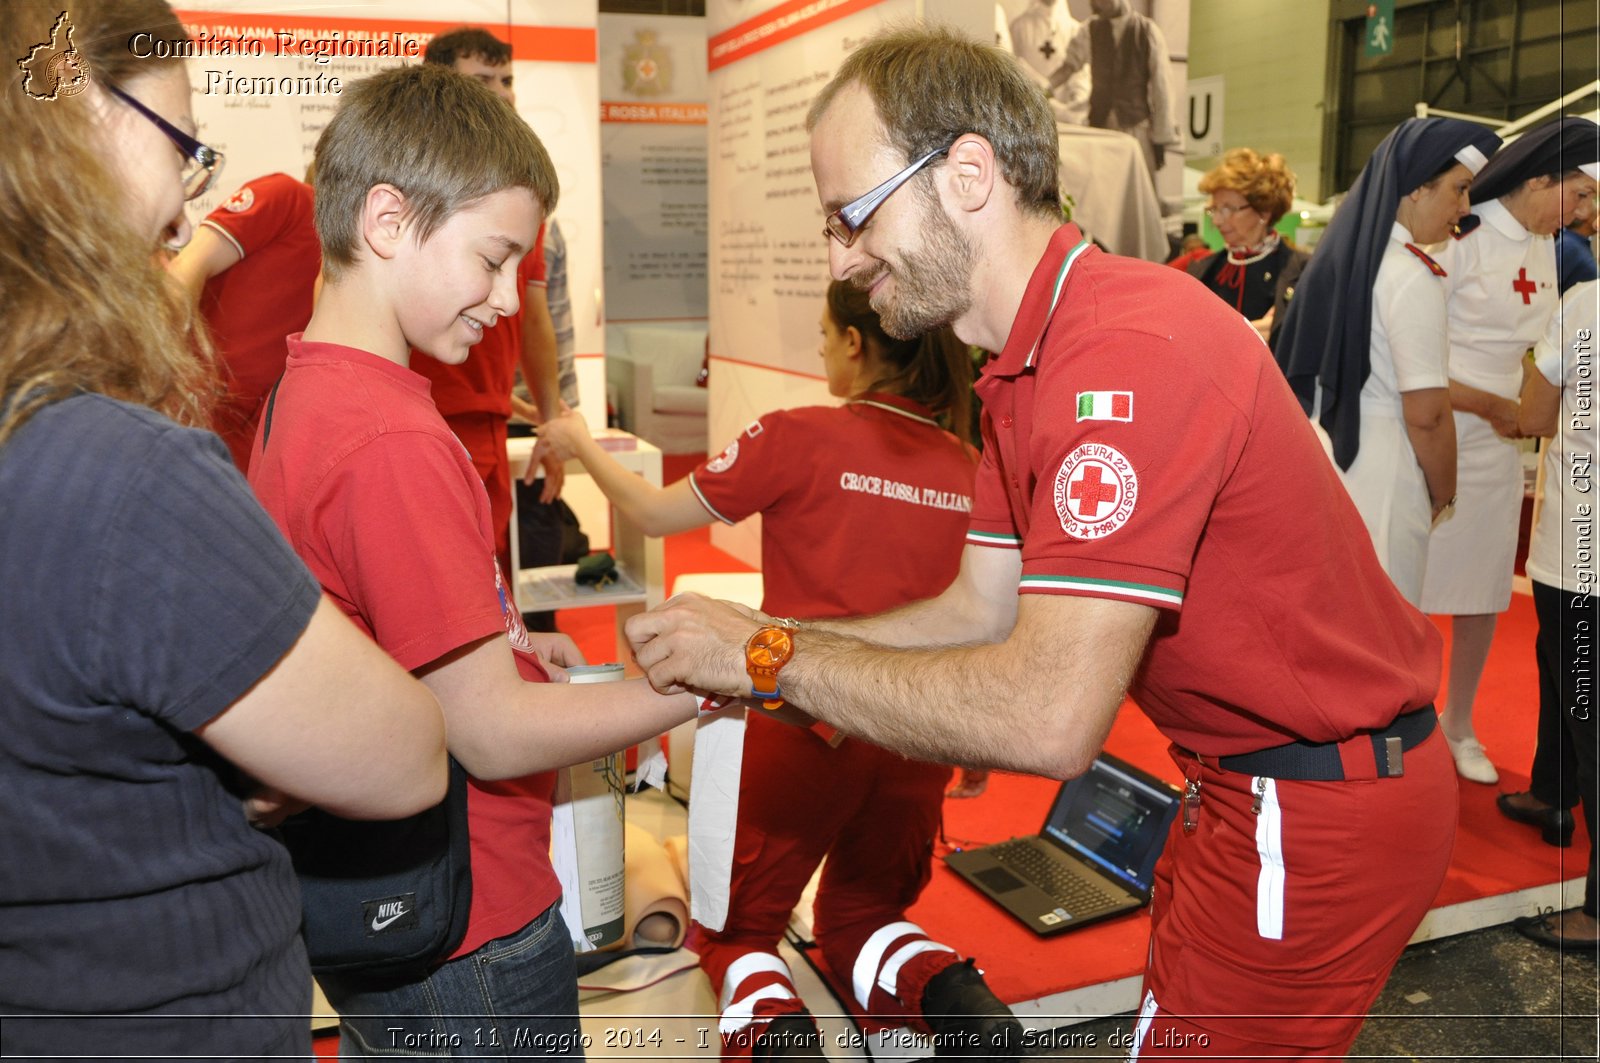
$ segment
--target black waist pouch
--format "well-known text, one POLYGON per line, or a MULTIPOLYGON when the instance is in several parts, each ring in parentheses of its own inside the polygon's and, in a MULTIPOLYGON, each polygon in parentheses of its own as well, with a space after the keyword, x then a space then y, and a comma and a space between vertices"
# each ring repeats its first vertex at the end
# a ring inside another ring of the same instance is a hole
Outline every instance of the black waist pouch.
POLYGON ((358 974, 375 979, 411 979, 421 977, 455 950, 466 935, 471 898, 470 848, 467 819, 467 774, 451 757, 447 796, 442 803, 420 814, 397 821, 351 821, 313 809, 287 820, 280 828, 301 884, 303 915, 302 931, 314 973, 358 974))

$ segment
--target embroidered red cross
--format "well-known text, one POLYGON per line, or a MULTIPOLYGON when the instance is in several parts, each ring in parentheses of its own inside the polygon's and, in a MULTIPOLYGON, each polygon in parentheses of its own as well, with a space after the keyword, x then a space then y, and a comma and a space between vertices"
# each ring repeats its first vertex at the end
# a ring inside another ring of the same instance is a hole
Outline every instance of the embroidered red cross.
POLYGON ((1101 481, 1102 466, 1091 464, 1086 468, 1082 479, 1070 487, 1069 498, 1079 500, 1079 516, 1093 519, 1097 517, 1100 503, 1115 501, 1118 491, 1118 485, 1101 481))
POLYGON ((1519 269, 1518 278, 1513 280, 1512 285, 1513 289, 1521 294, 1524 305, 1529 305, 1531 301, 1531 296, 1536 290, 1536 284, 1526 277, 1526 267, 1519 269))

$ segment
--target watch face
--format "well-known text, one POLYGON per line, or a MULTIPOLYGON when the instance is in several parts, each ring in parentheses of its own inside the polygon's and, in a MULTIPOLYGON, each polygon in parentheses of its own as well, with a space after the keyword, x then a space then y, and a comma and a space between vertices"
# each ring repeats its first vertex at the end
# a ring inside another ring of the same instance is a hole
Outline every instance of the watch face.
POLYGON ((792 638, 784 628, 768 628, 757 632, 751 639, 747 648, 747 659, 750 664, 758 667, 780 665, 786 662, 792 654, 793 648, 792 638))

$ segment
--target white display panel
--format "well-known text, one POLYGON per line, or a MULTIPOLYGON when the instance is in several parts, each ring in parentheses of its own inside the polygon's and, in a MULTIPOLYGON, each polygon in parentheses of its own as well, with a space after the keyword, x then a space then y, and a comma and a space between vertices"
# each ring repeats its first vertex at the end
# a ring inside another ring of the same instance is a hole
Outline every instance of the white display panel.
POLYGON ((215 188, 189 205, 191 221, 199 220, 247 180, 277 171, 302 176, 310 162, 318 136, 337 108, 342 89, 357 79, 402 62, 418 62, 429 38, 464 25, 480 26, 512 44, 517 110, 546 143, 562 186, 557 214, 566 241, 576 349, 585 416, 598 426, 604 424, 601 305, 604 268, 601 219, 595 5, 567 0, 461 0, 448 6, 449 20, 440 20, 441 5, 413 0, 371 0, 298 6, 289 14, 256 0, 212 0, 203 8, 180 8, 177 13, 202 53, 188 60, 193 106, 201 140, 226 154, 224 170, 215 188), (318 55, 325 49, 362 52, 357 55, 318 55))
MULTIPOLYGON (((740 428, 772 409, 831 403, 818 355, 819 321, 829 277, 823 218, 809 164, 809 141, 803 124, 812 100, 851 50, 885 24, 930 15, 985 40, 992 33, 993 9, 989 4, 934 3, 922 0, 709 0, 707 7, 709 86, 708 105, 710 233, 710 437, 714 448, 733 438, 740 428)), ((712 543, 749 563, 759 565, 759 521, 747 521, 735 527, 713 526, 712 543)))

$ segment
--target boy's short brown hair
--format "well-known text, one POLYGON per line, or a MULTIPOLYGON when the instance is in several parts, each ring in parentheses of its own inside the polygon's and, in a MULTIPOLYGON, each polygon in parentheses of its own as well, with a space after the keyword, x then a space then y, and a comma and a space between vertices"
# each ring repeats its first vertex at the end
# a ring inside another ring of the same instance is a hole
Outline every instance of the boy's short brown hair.
POLYGON ((356 262, 361 216, 369 189, 385 182, 404 193, 415 240, 426 241, 454 212, 483 197, 508 188, 529 188, 546 214, 554 210, 560 189, 550 156, 530 127, 485 86, 442 65, 422 64, 395 68, 354 83, 345 93, 339 110, 319 138, 313 164, 316 172, 315 223, 322 246, 324 276, 333 281, 356 262))

